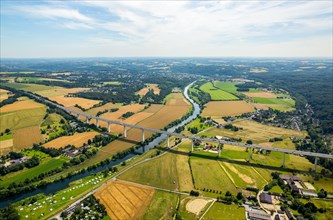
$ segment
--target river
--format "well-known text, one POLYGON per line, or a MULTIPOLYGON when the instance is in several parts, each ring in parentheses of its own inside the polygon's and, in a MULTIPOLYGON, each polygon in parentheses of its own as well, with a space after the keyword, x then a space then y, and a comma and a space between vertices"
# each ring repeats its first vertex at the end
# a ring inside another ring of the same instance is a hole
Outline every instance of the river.
MULTIPOLYGON (((112 161, 110 163, 92 170, 77 174, 71 177, 65 179, 61 181, 53 182, 42 188, 40 188, 4 199, 0 200, 0 209, 11 204, 19 201, 26 198, 42 193, 48 195, 64 189, 68 187, 71 182, 88 176, 99 172, 106 169, 106 168, 114 166, 118 164, 131 158, 138 153, 142 153, 143 149, 148 150, 158 145, 163 141, 167 139, 167 135, 161 135, 153 140, 143 148, 136 149, 136 154, 130 154, 123 158, 118 160, 112 161)), ((188 90, 194 82, 185 87, 184 91, 184 95, 188 101, 192 104, 193 108, 193 113, 187 118, 178 124, 172 127, 167 130, 169 132, 174 132, 178 128, 186 124, 196 118, 200 113, 200 109, 199 105, 190 98, 188 94, 188 90)))

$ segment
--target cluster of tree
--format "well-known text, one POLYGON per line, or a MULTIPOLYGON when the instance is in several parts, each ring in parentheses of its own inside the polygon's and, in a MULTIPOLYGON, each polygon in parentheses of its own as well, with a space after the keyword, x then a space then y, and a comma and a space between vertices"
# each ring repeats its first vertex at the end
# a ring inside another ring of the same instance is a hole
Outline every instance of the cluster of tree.
POLYGON ((263 86, 261 85, 259 85, 253 82, 245 82, 247 83, 242 83, 234 85, 237 87, 237 91, 242 92, 247 92, 252 88, 258 88, 263 86))
POLYGON ((230 129, 232 131, 236 132, 240 130, 243 130, 243 128, 238 127, 231 124, 227 124, 223 127, 226 129, 230 129))
POLYGON ((77 165, 84 162, 86 160, 92 157, 97 154, 98 150, 96 149, 84 149, 81 154, 73 158, 69 161, 68 162, 64 162, 63 165, 64 168, 68 168, 68 167, 77 165))
POLYGON ((88 110, 84 108, 77 104, 76 104, 73 106, 83 111, 84 111, 88 110))
POLYGON ((225 194, 225 196, 221 196, 217 197, 217 201, 222 202, 229 204, 235 203, 237 204, 241 204, 243 199, 244 199, 244 198, 241 192, 238 192, 238 194, 236 196, 232 195, 233 194, 229 191, 228 190, 225 194))
POLYGON ((197 134, 200 130, 196 127, 188 127, 188 129, 187 129, 190 133, 195 134, 197 134))
POLYGON ((15 172, 24 169, 24 167, 29 168, 31 168, 39 165, 40 162, 38 157, 33 156, 33 157, 27 160, 26 162, 18 164, 19 165, 13 166, 4 166, 0 167, 0 175, 2 176, 12 172, 15 172))
POLYGON ((302 203, 299 199, 294 199, 290 207, 291 209, 296 210, 301 214, 307 219, 312 220, 316 220, 315 213, 319 212, 322 213, 326 212, 326 209, 322 208, 318 209, 312 202, 307 202, 306 204, 302 203))
POLYGON ((61 155, 63 153, 63 149, 62 148, 56 149, 58 148, 47 148, 40 145, 34 144, 33 146, 33 150, 40 151, 47 154, 52 157, 56 157, 61 155))
POLYGON ((122 117, 124 118, 128 118, 136 113, 133 112, 127 112, 123 114, 122 117))
POLYGON ((8 206, 4 208, 0 208, 0 219, 13 220, 18 220, 20 219, 20 215, 19 215, 17 210, 11 205, 8 206))
POLYGON ((190 193, 191 196, 197 196, 195 197, 199 196, 199 192, 197 191, 191 190, 190 193))
POLYGON ((18 100, 18 98, 22 96, 23 94, 23 92, 18 90, 15 90, 9 87, 3 86, 1 86, 1 88, 12 92, 14 93, 14 95, 9 97, 8 98, 1 101, 0 103, 0 107, 3 107, 4 105, 11 104, 18 100))
POLYGON ((76 207, 71 215, 66 211, 62 212, 60 216, 62 219, 67 220, 78 220, 87 218, 92 219, 103 219, 107 214, 106 209, 99 201, 94 195, 90 195, 85 199, 81 202, 82 206, 76 206, 76 207))
POLYGON ((269 142, 276 142, 281 141, 284 139, 279 137, 273 137, 275 138, 271 138, 270 137, 269 142))

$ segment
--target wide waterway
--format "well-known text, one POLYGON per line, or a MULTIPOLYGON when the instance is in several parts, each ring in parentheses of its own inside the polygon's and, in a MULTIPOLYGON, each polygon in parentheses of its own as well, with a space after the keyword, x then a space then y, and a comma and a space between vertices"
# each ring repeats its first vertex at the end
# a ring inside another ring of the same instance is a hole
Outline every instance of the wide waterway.
MULTIPOLYGON (((17 202, 21 200, 38 194, 43 193, 47 195, 51 194, 69 187, 69 184, 74 181, 102 171, 109 167, 115 166, 116 165, 131 158, 137 154, 130 154, 125 157, 111 162, 110 163, 92 170, 77 174, 73 176, 60 181, 55 182, 51 183, 44 187, 40 188, 11 197, 6 199, 2 199, 0 202, 0 208, 7 206, 10 204, 17 202)), ((182 121, 178 124, 172 127, 167 130, 169 132, 174 132, 178 128, 186 124, 194 119, 198 116, 200 112, 200 106, 191 99, 188 94, 188 90, 192 83, 185 87, 184 91, 184 95, 188 101, 190 101, 193 107, 193 113, 187 118, 182 121)), ((167 139, 167 135, 161 135, 153 140, 147 145, 143 148, 139 148, 135 153, 142 153, 143 149, 148 150, 158 145, 163 141, 167 139)))

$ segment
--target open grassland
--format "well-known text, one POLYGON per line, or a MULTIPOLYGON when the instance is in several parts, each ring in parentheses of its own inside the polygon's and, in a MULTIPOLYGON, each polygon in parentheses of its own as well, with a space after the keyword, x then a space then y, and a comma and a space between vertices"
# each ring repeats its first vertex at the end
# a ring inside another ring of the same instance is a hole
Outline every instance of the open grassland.
POLYGON ((254 107, 250 104, 244 101, 210 101, 212 102, 208 102, 202 112, 202 116, 215 118, 219 118, 227 116, 233 116, 240 115, 244 113, 253 112, 255 111, 254 107))
POLYGON ((149 90, 153 90, 153 93, 156 94, 160 94, 160 89, 158 88, 158 84, 148 84, 147 82, 146 87, 143 88, 137 92, 135 93, 138 95, 142 96, 147 95, 145 94, 149 92, 149 90))
POLYGON ((84 98, 76 97, 55 96, 54 97, 53 95, 50 99, 60 104, 61 104, 66 107, 71 107, 77 105, 81 106, 81 107, 86 109, 90 108, 95 105, 100 103, 102 101, 93 100, 84 98))
MULTIPOLYGON (((194 189, 193 181, 192 180, 192 176, 189 164, 189 156, 181 153, 176 155, 176 165, 178 177, 178 182, 179 190, 185 192, 189 192, 194 189)), ((176 149, 181 152, 188 152, 187 149, 181 148, 176 149)))
POLYGON ((99 134, 100 133, 94 132, 84 132, 82 133, 75 133, 74 135, 70 136, 63 136, 53 140, 43 145, 44 146, 48 148, 60 148, 64 147, 68 145, 73 145, 76 147, 81 147, 83 144, 87 143, 89 139, 93 139, 95 136, 99 134))
POLYGON ((217 202, 216 201, 203 218, 203 219, 208 220, 224 219, 229 220, 241 220, 245 219, 245 211, 244 207, 240 207, 236 205, 229 205, 217 202))
POLYGON ((21 128, 29 127, 34 126, 39 126, 42 121, 44 116, 46 113, 46 108, 44 107, 40 107, 38 108, 21 110, 12 112, 0 113, 0 132, 2 132, 7 128, 13 130, 21 128))
POLYGON ((64 162, 69 160, 69 158, 64 157, 60 156, 62 157, 54 158, 46 158, 42 160, 38 166, 29 169, 27 168, 23 168, 25 169, 15 172, 13 172, 1 177, 0 183, 0 187, 1 186, 7 187, 10 184, 16 182, 14 183, 19 183, 24 182, 25 178, 31 179, 35 177, 36 177, 42 173, 44 173, 62 166, 64 162))
POLYGON ((40 132, 40 130, 39 126, 30 126, 32 127, 28 127, 14 130, 13 135, 14 142, 13 140, 13 142, 14 150, 18 151, 27 147, 32 147, 34 143, 38 144, 39 143, 44 141, 44 140, 40 132))
POLYGON ((212 100, 215 101, 235 100, 237 100, 239 98, 234 95, 218 88, 214 87, 214 85, 210 82, 208 82, 206 83, 200 87, 200 91, 201 90, 209 94, 210 94, 212 100))
POLYGON ((220 136, 232 138, 240 138, 244 141, 251 140, 255 143, 265 143, 264 146, 271 146, 271 143, 275 147, 291 149, 294 149, 294 145, 289 138, 290 136, 299 137, 305 137, 306 135, 305 133, 289 129, 277 127, 266 125, 250 120, 241 120, 230 123, 235 126, 244 129, 235 132, 228 129, 211 128, 201 134, 202 135, 206 135, 211 137, 214 136, 220 136), (272 143, 268 142, 270 138, 274 138, 275 137, 279 137, 285 139, 282 141, 272 143))
POLYGON ((122 174, 119 178, 122 179, 135 182, 144 184, 163 188, 167 189, 174 190, 178 188, 178 178, 176 164, 176 155, 168 153, 169 154, 164 155, 161 157, 139 165, 122 174))
POLYGON ((285 105, 291 107, 295 107, 295 101, 292 99, 286 99, 270 98, 254 97, 254 101, 260 104, 270 104, 285 105))
POLYGON ((172 219, 177 205, 178 197, 180 197, 176 194, 162 191, 156 190, 150 204, 146 210, 144 215, 142 219, 146 220, 159 219, 172 219))
POLYGON ((140 219, 144 214, 146 209, 150 203, 154 193, 153 189, 135 184, 128 183, 116 181, 111 181, 102 187, 94 194, 106 208, 108 216, 112 219, 140 219))
POLYGON ((95 115, 99 112, 102 112, 106 110, 110 111, 112 109, 120 108, 121 104, 119 103, 115 103, 115 104, 110 102, 98 107, 92 108, 85 112, 92 115, 93 115, 97 116, 95 115))
POLYGON ((308 182, 310 182, 316 189, 317 190, 324 189, 332 194, 333 194, 333 177, 324 177, 317 180, 310 175, 302 175, 301 177, 303 181, 308 182))
POLYGON ((66 80, 57 79, 53 78, 37 77, 17 77, 15 81, 21 83, 34 83, 44 81, 51 81, 66 82, 70 82, 66 80))
POLYGON ((41 125, 42 126, 46 126, 60 123, 61 119, 65 119, 60 115, 55 113, 51 113, 51 115, 50 113, 46 119, 45 119, 41 125))
POLYGON ((213 83, 215 87, 216 87, 227 92, 232 93, 237 93, 237 87, 235 85, 238 83, 230 82, 214 81, 213 83))
POLYGON ((41 108, 45 108, 43 107, 45 106, 32 100, 28 99, 28 100, 17 101, 11 104, 6 105, 0 108, 0 113, 4 113, 17 111, 29 109, 41 108))

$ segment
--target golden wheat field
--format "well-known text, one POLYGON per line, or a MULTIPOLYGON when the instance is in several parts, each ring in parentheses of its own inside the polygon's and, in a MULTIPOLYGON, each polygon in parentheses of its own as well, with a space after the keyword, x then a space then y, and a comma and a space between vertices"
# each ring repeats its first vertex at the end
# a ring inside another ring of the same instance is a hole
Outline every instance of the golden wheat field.
POLYGON ((210 101, 212 102, 208 102, 202 112, 202 116, 208 117, 209 116, 213 118, 219 118, 227 116, 234 116, 239 115, 244 113, 253 112, 255 111, 254 107, 250 104, 244 101, 210 101))
POLYGON ((74 135, 70 136, 63 136, 55 139, 43 145, 44 146, 48 148, 60 148, 64 147, 68 145, 73 145, 76 147, 81 147, 83 144, 87 143, 89 139, 93 139, 93 138, 100 133, 97 132, 86 132, 82 133, 75 133, 74 135))

